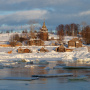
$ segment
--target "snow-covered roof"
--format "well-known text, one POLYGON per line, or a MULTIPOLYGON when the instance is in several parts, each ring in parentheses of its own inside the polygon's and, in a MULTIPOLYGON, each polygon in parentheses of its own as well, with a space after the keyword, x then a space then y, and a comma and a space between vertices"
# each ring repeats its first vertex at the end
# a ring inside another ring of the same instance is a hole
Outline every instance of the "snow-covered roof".
POLYGON ((54 39, 59 39, 59 37, 55 34, 50 34, 49 32, 49 38, 50 40, 53 36, 54 39))

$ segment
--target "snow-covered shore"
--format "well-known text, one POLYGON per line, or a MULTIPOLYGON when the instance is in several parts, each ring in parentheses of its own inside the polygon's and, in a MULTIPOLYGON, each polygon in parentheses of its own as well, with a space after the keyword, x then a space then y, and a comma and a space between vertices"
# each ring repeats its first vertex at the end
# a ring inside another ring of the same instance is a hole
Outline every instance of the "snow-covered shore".
MULTIPOLYGON (((87 46, 85 47, 78 48, 74 48, 74 51, 72 52, 58 52, 54 51, 56 47, 59 47, 57 46, 45 46, 45 48, 49 50, 49 52, 43 53, 39 52, 41 53, 37 53, 38 49, 39 49, 44 46, 22 46, 22 47, 31 49, 33 52, 34 53, 25 53, 21 54, 16 52, 19 47, 0 47, 0 61, 8 61, 12 60, 10 61, 17 60, 26 59, 33 60, 31 59, 36 60, 36 59, 43 60, 61 60, 65 61, 66 60, 71 61, 79 59, 87 60, 86 59, 90 60, 90 52, 88 52, 87 46), (6 53, 9 51, 11 51, 12 49, 12 53, 10 54, 6 53)), ((1 34, 0 36, 0 40, 3 41, 8 41, 11 34, 1 34)), ((65 41, 67 42, 71 39, 73 38, 69 36, 66 36, 64 40, 65 41)), ((57 35, 54 35, 54 36, 51 34, 48 36, 51 37, 57 38, 57 35)), ((47 43, 48 45, 48 42, 47 43)))
MULTIPOLYGON (((87 47, 75 48, 73 52, 57 52, 52 49, 56 48, 52 46, 52 47, 47 46, 47 47, 44 48, 49 48, 50 51, 45 53, 40 53, 42 52, 36 53, 38 52, 26 53, 17 53, 16 51, 18 47, 14 48, 9 47, 11 48, 6 48, 0 47, 0 61, 10 61, 11 59, 11 61, 15 60, 26 59, 32 60, 32 59, 47 60, 61 60, 65 61, 66 60, 71 61, 79 59, 85 59, 83 60, 88 59, 89 61, 90 57, 90 53, 88 51, 87 47), (10 54, 7 53, 7 51, 11 51, 10 50, 14 51, 10 54)), ((34 46, 34 47, 31 48, 32 47, 29 47, 33 50, 33 49, 38 50, 40 48, 41 48, 41 46, 39 47, 35 46, 37 47, 34 46)))

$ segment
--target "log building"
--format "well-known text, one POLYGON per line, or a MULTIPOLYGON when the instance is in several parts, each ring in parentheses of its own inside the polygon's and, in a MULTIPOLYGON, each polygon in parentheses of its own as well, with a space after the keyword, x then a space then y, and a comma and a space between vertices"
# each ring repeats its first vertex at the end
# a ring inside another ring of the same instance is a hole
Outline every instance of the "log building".
POLYGON ((82 47, 82 41, 77 38, 73 38, 72 40, 68 41, 68 47, 74 47, 79 48, 77 47, 82 47))
POLYGON ((45 24, 45 20, 42 27, 40 30, 40 37, 42 40, 47 41, 48 39, 48 30, 45 24))

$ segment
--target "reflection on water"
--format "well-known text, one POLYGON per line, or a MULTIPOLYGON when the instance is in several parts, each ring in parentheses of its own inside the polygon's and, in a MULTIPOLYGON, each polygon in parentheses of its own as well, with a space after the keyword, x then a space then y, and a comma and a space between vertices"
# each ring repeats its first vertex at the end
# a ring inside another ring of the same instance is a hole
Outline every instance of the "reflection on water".
MULTIPOLYGON (((31 77, 32 75, 43 74, 50 74, 65 73, 73 73, 75 78, 76 76, 80 75, 84 75, 89 74, 88 81, 83 81, 73 82, 73 83, 69 81, 67 77, 63 77, 49 78, 41 78, 37 80, 29 81, 16 81, 0 80, 0 90, 42 90, 40 89, 47 90, 60 90, 58 89, 65 90, 72 90, 73 87, 73 90, 90 90, 90 69, 76 70, 59 69, 53 69, 54 66, 56 66, 56 64, 63 64, 64 62, 62 61, 49 61, 49 64, 44 67, 35 65, 31 65, 31 67, 22 67, 25 66, 20 64, 20 67, 14 68, 8 68, 0 69, 0 78, 3 77, 31 77), (45 70, 46 67, 50 67, 52 69, 48 70, 45 70)), ((76 65, 76 61, 75 63, 68 62, 70 63, 65 62, 67 65, 74 66, 76 65)), ((79 65, 78 63, 77 65, 79 65)), ((83 67, 83 64, 82 65, 83 67)))
MULTIPOLYGON (((61 61, 49 61, 49 64, 44 67, 43 66, 31 65, 31 67, 22 67, 22 66, 15 68, 8 68, 0 69, 0 77, 29 77, 33 75, 44 74, 50 74, 65 73, 73 73, 75 77, 76 76, 81 75, 90 74, 90 69, 82 70, 71 70, 61 69, 63 68, 59 69, 53 69, 54 66, 56 66, 56 64, 62 64, 65 62, 61 61), (50 67, 50 70, 45 70, 46 67, 50 67)), ((69 62, 68 65, 71 66, 75 66, 76 64, 76 62, 74 63, 69 62)), ((64 79, 62 80, 60 81, 64 81, 67 79, 63 78, 58 78, 60 79, 64 79)), ((82 64, 78 64, 76 65, 80 65, 82 64)), ((41 80, 45 80, 47 79, 43 79, 41 80)))

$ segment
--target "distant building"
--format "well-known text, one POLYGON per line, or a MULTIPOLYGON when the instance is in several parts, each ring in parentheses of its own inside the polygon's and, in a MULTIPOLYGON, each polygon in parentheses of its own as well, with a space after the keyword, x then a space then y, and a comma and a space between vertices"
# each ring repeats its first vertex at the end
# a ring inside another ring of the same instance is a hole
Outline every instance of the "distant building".
POLYGON ((48 30, 45 24, 45 20, 42 27, 40 30, 40 37, 42 40, 47 41, 48 39, 48 30))
POLYGON ((40 50, 40 52, 48 52, 50 51, 45 48, 43 46, 40 50))
POLYGON ((28 41, 28 45, 33 46, 31 45, 39 46, 43 46, 44 44, 44 42, 42 40, 38 39, 31 39, 28 41))
POLYGON ((82 47, 82 41, 77 38, 73 38, 72 40, 68 41, 68 47, 78 47, 76 48, 81 47, 82 47))
POLYGON ((26 48, 25 50, 24 48, 24 53, 32 53, 31 50, 30 50, 26 48))
POLYGON ((24 53, 24 51, 20 46, 17 50, 18 53, 24 53))
POLYGON ((31 53, 33 52, 29 49, 25 48, 24 49, 20 47, 17 49, 18 54, 19 53, 31 53))
POLYGON ((57 50, 55 51, 60 52, 65 52, 65 48, 64 45, 61 45, 55 49, 57 50))

